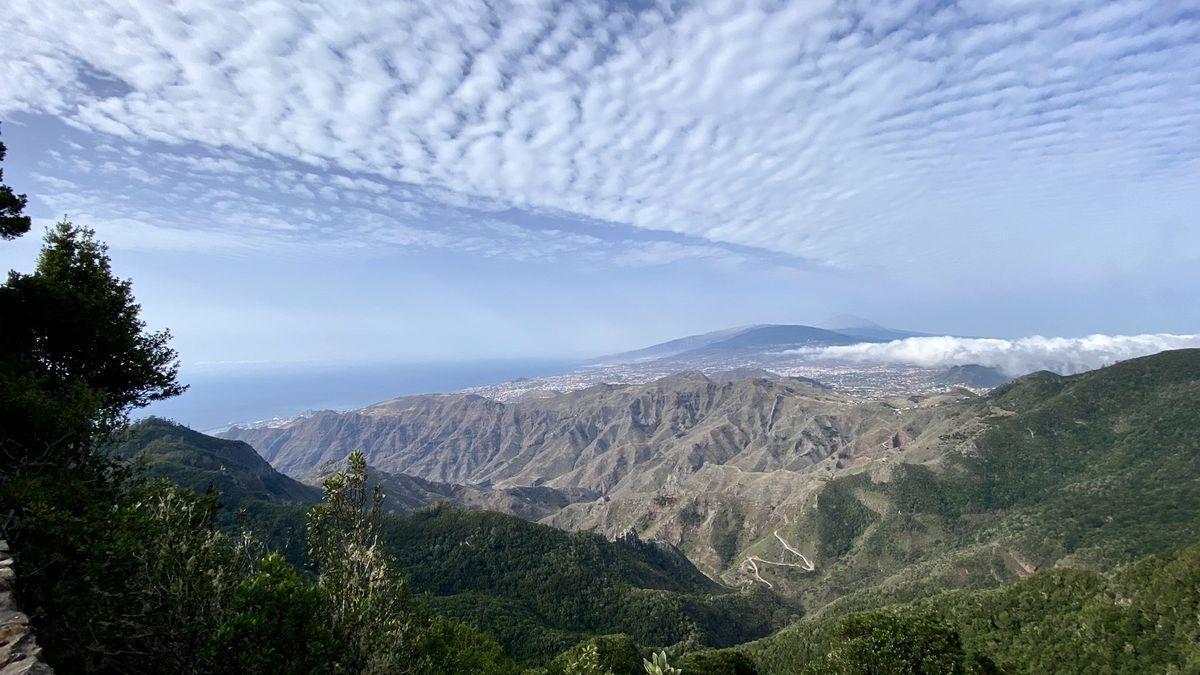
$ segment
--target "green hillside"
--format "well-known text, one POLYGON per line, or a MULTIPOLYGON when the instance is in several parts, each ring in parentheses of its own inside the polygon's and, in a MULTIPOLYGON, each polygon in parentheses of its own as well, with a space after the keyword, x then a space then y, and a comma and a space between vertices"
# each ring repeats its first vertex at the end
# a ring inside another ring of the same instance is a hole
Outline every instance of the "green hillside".
MULTIPOLYGON (((1200 627, 1195 619, 1200 608, 1200 545, 1151 557, 1108 574, 1069 569, 1051 570, 997 590, 946 592, 917 602, 834 618, 804 620, 768 638, 729 651, 749 659, 761 675, 790 673, 863 672, 837 669, 853 659, 859 667, 875 658, 875 667, 886 669, 889 656, 901 655, 911 664, 919 659, 940 660, 945 672, 995 672, 1028 673, 1057 672, 1119 673, 1128 672, 1183 673, 1200 671, 1200 627)), ((688 673, 690 664, 712 656, 697 654, 678 661, 688 673)))
POLYGON ((610 542, 595 534, 566 532, 493 512, 465 511, 445 506, 389 521, 385 536, 398 564, 415 590, 431 593, 434 607, 441 613, 470 622, 492 633, 517 658, 527 660, 550 656, 587 637, 598 634, 625 633, 647 646, 665 646, 683 642, 692 647, 733 645, 768 634, 795 616, 799 609, 766 590, 734 592, 711 581, 675 550, 633 539, 610 542))
POLYGON ((899 463, 835 479, 825 486, 813 506, 791 527, 794 539, 812 544, 820 552, 817 572, 786 575, 786 588, 813 610, 830 614, 903 601, 946 589, 994 587, 1056 565, 1100 570, 1196 542, 1200 525, 1200 387, 1200 350, 1182 350, 1124 362, 1108 368, 1067 378, 1040 372, 1007 385, 961 411, 942 437, 943 446, 933 462, 899 463))
POLYGON ((109 450, 111 455, 129 460, 141 465, 152 475, 166 477, 179 485, 202 493, 210 489, 219 492, 226 507, 236 508, 248 501, 255 500, 312 504, 319 500, 321 492, 318 488, 303 484, 276 471, 246 443, 215 438, 163 419, 149 418, 134 425, 127 431, 125 439, 109 450))
MULTIPOLYGON (((461 510, 445 505, 406 517, 389 514, 385 520, 385 543, 415 592, 426 594, 437 613, 466 620, 494 634, 512 655, 527 661, 546 659, 593 635, 625 632, 647 646, 666 646, 686 641, 690 646, 729 646, 769 634, 797 616, 799 609, 768 592, 735 593, 704 576, 683 556, 669 547, 633 540, 610 542, 597 535, 565 532, 500 513, 461 510)), ((214 438, 165 420, 149 419, 132 426, 126 439, 110 452, 144 467, 147 472, 199 492, 214 490, 225 507, 218 517, 219 524, 232 531, 248 527, 295 562, 303 564, 303 511, 319 497, 319 490, 279 474, 245 443, 214 438)))
MULTIPOLYGON (((494 512, 462 510, 445 505, 385 520, 384 538, 399 570, 437 613, 468 622, 494 635, 512 657, 529 664, 570 661, 582 642, 600 635, 625 634, 602 645, 622 645, 622 659, 648 647, 668 647, 688 672, 743 672, 749 658, 761 672, 795 672, 848 658, 845 651, 829 654, 834 645, 874 644, 864 634, 908 641, 913 630, 933 644, 954 646, 955 669, 1029 672, 1065 654, 1091 665, 1122 654, 1129 668, 1193 663, 1187 640, 1187 595, 1165 599, 1172 584, 1192 583, 1199 551, 1170 552, 1195 543, 1200 521, 1200 350, 1184 350, 1131 361, 1069 378, 1038 372, 948 411, 937 451, 888 465, 882 463, 830 480, 785 532, 816 554, 817 570, 762 569, 777 586, 734 591, 711 581, 672 548, 630 539, 611 542, 589 533, 569 533, 494 512), (734 651, 704 651, 758 640, 805 613, 794 627, 734 651), (1109 575, 1111 570, 1154 553, 1162 555, 1109 575)), ((114 453, 140 461, 149 471, 201 492, 211 486, 227 506, 223 522, 230 527, 248 525, 299 563, 303 513, 315 491, 276 472, 243 443, 219 440, 160 420, 143 421, 114 453)))

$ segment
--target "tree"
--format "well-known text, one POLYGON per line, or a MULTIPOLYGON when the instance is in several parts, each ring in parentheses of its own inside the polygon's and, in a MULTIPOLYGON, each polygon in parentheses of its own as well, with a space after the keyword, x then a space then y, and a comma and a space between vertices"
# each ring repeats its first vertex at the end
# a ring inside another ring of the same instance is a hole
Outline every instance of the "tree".
POLYGON ((362 453, 357 451, 348 456, 347 467, 324 481, 324 502, 313 507, 308 516, 308 559, 318 572, 318 585, 325 599, 327 614, 343 648, 338 667, 345 670, 376 672, 416 672, 429 668, 419 619, 410 611, 407 586, 395 573, 389 556, 380 542, 383 495, 378 485, 368 490, 366 461, 362 453))
MULTIPOLYGON (((30 216, 22 215, 28 201, 25 194, 16 194, 11 187, 3 183, 3 169, 0 167, 0 239, 13 239, 20 236, 29 231, 31 224, 30 216)), ((6 146, 0 141, 0 163, 2 163, 6 155, 6 146)))
POLYGON ((652 658, 643 660, 644 671, 649 675, 682 675, 682 670, 669 665, 666 653, 663 650, 652 654, 652 658))
POLYGON ((125 424, 130 411, 154 401, 180 394, 187 388, 179 383, 177 354, 169 347, 170 331, 148 332, 132 293, 131 283, 114 276, 106 246, 95 238, 94 231, 63 221, 47 231, 34 273, 27 275, 12 272, 0 292, 0 470, 10 472, 37 463, 61 465, 85 461, 95 444, 125 424))
POLYGON ((219 589, 229 589, 235 577, 233 551, 211 527, 217 501, 138 480, 97 449, 99 443, 123 426, 131 409, 181 392, 176 355, 168 346, 169 332, 148 333, 128 282, 114 277, 106 248, 91 231, 64 221, 48 231, 33 274, 10 273, 0 290, 0 508, 9 513, 6 533, 23 569, 18 600, 38 625, 41 644, 64 673, 97 670, 140 672, 190 663, 197 644, 207 643, 208 618, 218 613, 219 589))
POLYGON ((260 561, 257 573, 243 581, 235 590, 227 616, 212 638, 213 662, 221 672, 254 674, 281 673, 324 673, 337 652, 334 636, 326 622, 322 597, 316 585, 303 578, 297 569, 275 552, 260 561))
POLYGON ((902 675, 965 673, 972 669, 961 645, 958 632, 932 615, 922 613, 900 614, 883 610, 849 615, 838 623, 834 632, 836 647, 829 652, 824 661, 804 671, 812 673, 848 675, 883 673, 902 675))

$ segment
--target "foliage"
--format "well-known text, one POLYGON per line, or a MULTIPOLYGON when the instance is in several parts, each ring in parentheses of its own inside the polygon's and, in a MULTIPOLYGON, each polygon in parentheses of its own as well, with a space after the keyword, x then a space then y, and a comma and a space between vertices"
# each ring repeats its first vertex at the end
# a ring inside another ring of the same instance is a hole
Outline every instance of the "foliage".
POLYGON ((669 665, 666 653, 661 651, 652 654, 651 658, 642 660, 645 672, 649 675, 682 675, 682 671, 669 665))
POLYGON ((169 347, 169 331, 147 333, 128 281, 114 277, 105 245, 95 239, 93 231, 64 221, 49 229, 33 275, 11 274, 0 290, 0 471, 12 473, 38 466, 58 467, 86 461, 96 443, 123 425, 130 410, 185 390, 177 381, 178 365, 175 352, 169 347))
POLYGON ((1195 619, 1200 607, 1200 544, 1174 552, 1147 558, 1108 575, 1079 570, 1052 570, 1001 589, 947 592, 912 603, 836 618, 808 618, 773 636, 734 650, 750 658, 760 673, 831 672, 922 672, 912 669, 923 663, 938 672, 1196 672, 1200 667, 1200 632, 1195 619))
POLYGON ((642 673, 642 650, 630 636, 621 634, 594 637, 575 645, 552 660, 547 669, 550 675, 628 675, 632 673, 642 673))
MULTIPOLYGON (((29 231, 31 224, 31 218, 23 213, 27 203, 27 197, 23 194, 16 194, 11 187, 3 183, 3 169, 0 167, 0 239, 13 239, 20 236, 29 231)), ((6 146, 0 141, 0 163, 4 161, 7 151, 6 146)))
POLYGON ((217 669, 233 673, 322 673, 334 661, 337 645, 326 617, 323 597, 316 585, 302 577, 298 570, 278 554, 271 554, 260 560, 256 573, 244 579, 235 589, 226 614, 213 634, 210 646, 211 662, 217 669))
POLYGON ((685 655, 678 659, 678 667, 684 674, 695 673, 703 673, 707 675, 756 675, 757 671, 752 661, 741 652, 730 649, 724 650, 708 650, 693 652, 685 655))
POLYGON ((874 513, 857 499, 853 493, 853 489, 858 477, 830 482, 819 495, 817 506, 817 524, 819 540, 819 556, 827 560, 847 553, 853 545, 854 541, 876 518, 874 513))
POLYGON ((428 667, 421 652, 420 636, 410 611, 406 585, 392 570, 389 557, 380 542, 383 495, 378 486, 368 491, 365 459, 360 451, 349 455, 347 468, 325 480, 325 500, 311 509, 308 519, 308 558, 318 573, 318 584, 328 617, 338 634, 344 650, 339 665, 350 671, 391 672, 416 672, 428 667))
POLYGON ((714 517, 710 542, 713 549, 717 554, 722 567, 728 566, 736 556, 739 549, 738 545, 744 522, 744 516, 739 505, 735 504, 724 505, 719 509, 714 517))
POLYGON ((204 672, 206 662, 198 656, 204 650, 211 627, 224 610, 235 589, 252 564, 255 549, 212 528, 216 499, 159 483, 136 480, 98 458, 90 464, 52 473, 28 472, 4 484, 3 501, 20 509, 8 531, 21 565, 20 603, 37 625, 39 640, 56 667, 65 672, 116 669, 131 672, 149 672, 166 667, 175 672, 204 672))
POLYGON ((695 647, 731 645, 765 635, 787 622, 796 613, 777 596, 764 590, 735 593, 717 586, 675 553, 647 543, 628 540, 610 542, 592 533, 568 533, 503 514, 461 510, 445 505, 406 516, 385 519, 385 542, 414 591, 430 593, 434 610, 470 623, 494 635, 516 659, 532 664, 557 654, 591 635, 625 633, 640 643, 657 647, 685 643, 695 647))
POLYGON ((805 672, 867 675, 873 673, 918 674, 940 674, 963 673, 969 670, 957 632, 934 617, 926 614, 901 615, 884 611, 849 615, 840 621, 834 631, 834 645, 823 661, 810 665, 805 672))
POLYGON ((133 462, 149 475, 168 478, 175 484, 200 492, 211 490, 219 491, 222 507, 236 511, 250 501, 291 502, 310 506, 321 500, 322 490, 299 482, 278 473, 246 443, 215 438, 163 419, 151 417, 139 421, 117 437, 116 442, 105 449, 110 456, 133 462))

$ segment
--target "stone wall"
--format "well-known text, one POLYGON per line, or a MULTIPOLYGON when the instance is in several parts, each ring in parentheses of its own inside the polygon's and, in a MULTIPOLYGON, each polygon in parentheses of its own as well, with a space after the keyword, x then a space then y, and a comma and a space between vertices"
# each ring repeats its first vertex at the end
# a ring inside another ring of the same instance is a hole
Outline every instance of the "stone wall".
POLYGON ((16 576, 12 555, 6 541, 0 538, 0 675, 36 674, 35 675, 53 674, 53 670, 40 659, 41 650, 36 643, 28 617, 17 608, 13 596, 13 588, 16 576))

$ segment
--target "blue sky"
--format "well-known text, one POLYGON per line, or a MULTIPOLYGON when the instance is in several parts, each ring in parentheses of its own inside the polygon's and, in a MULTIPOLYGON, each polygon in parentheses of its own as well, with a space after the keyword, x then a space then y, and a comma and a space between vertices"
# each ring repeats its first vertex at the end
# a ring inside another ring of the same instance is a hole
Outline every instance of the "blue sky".
MULTIPOLYGON (((43 223, 65 212, 109 240, 119 273, 131 277, 151 324, 171 327, 186 363, 407 360, 605 353, 733 324, 814 321, 845 311, 928 332, 1001 336, 1200 331, 1200 5, 1181 1, 766 2, 724 3, 461 2, 347 3, 15 0, 0 48, 0 117, 9 151, 5 180, 31 196, 32 213, 43 223)), ((28 269, 38 241, 0 242, 0 265, 28 269)))

